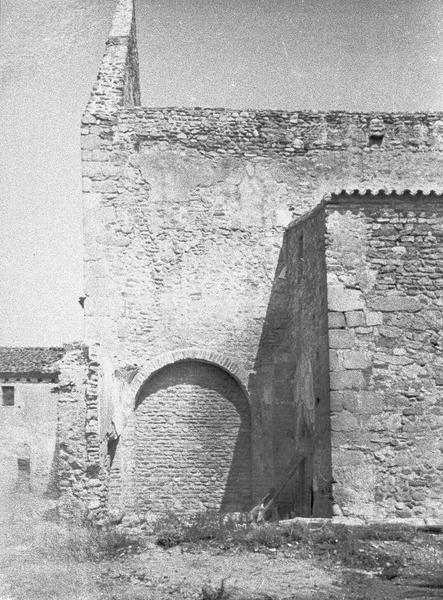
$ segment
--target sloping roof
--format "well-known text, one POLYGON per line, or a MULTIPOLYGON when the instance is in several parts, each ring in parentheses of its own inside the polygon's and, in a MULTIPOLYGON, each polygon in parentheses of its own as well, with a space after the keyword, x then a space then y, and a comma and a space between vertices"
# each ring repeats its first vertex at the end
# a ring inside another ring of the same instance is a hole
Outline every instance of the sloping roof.
POLYGON ((48 374, 57 373, 58 369, 53 364, 64 355, 65 351, 62 347, 0 347, 0 373, 17 374, 28 374, 35 373, 48 374))

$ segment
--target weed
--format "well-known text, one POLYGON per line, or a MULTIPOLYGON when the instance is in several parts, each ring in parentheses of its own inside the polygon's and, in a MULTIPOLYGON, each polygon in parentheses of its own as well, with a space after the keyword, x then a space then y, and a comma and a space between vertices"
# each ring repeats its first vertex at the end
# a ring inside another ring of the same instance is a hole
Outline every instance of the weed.
POLYGON ((182 521, 176 516, 164 519, 157 531, 157 544, 165 548, 181 544, 190 544, 207 543, 219 545, 224 549, 235 547, 242 547, 248 549, 288 547, 295 543, 300 552, 313 556, 325 556, 348 567, 369 570, 382 570, 387 573, 396 573, 402 564, 401 558, 393 555, 378 547, 377 542, 389 540, 411 541, 414 531, 397 526, 365 527, 352 527, 330 523, 314 528, 299 521, 283 527, 273 523, 258 525, 234 522, 205 512, 182 521))
POLYGON ((207 512, 205 513, 199 513, 192 516, 179 518, 175 515, 169 515, 158 521, 155 528, 156 539, 156 543, 160 546, 167 548, 184 543, 189 543, 193 544, 212 541, 229 547, 235 541, 239 541, 239 532, 244 531, 245 525, 227 517, 207 512))
POLYGON ((96 529, 91 536, 94 542, 95 549, 99 558, 112 558, 116 556, 121 556, 125 554, 138 552, 143 549, 143 543, 140 537, 132 535, 125 531, 119 530, 113 526, 109 526, 102 529, 96 529))
POLYGON ((220 584, 215 586, 210 584, 206 584, 202 587, 201 596, 201 600, 276 600, 275 597, 261 591, 252 592, 231 586, 226 586, 225 583, 226 579, 223 579, 220 584))
POLYGON ((250 528, 244 535, 244 540, 247 546, 252 547, 280 548, 284 542, 288 539, 278 526, 274 524, 264 524, 257 527, 250 528))

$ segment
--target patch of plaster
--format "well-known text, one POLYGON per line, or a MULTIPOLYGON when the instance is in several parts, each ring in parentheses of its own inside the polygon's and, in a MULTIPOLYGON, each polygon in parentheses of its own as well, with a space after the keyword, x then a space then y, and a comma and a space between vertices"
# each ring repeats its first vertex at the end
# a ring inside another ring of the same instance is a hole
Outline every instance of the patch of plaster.
POLYGON ((378 271, 369 261, 367 257, 368 245, 367 241, 369 236, 368 227, 363 212, 356 214, 350 211, 344 213, 334 212, 328 216, 328 229, 330 237, 330 252, 341 256, 341 271, 339 275, 340 280, 348 287, 356 287, 366 293, 374 287, 378 271))

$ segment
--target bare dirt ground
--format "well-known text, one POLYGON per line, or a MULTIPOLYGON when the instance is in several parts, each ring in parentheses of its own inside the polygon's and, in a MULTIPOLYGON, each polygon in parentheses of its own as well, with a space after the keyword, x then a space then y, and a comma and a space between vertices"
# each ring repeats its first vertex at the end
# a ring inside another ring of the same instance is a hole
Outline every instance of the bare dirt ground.
POLYGON ((27 498, 17 497, 1 506, 0 533, 0 600, 162 600, 174 598, 181 600, 405 600, 443 599, 443 536, 421 532, 397 541, 363 539, 345 547, 340 540, 323 539, 314 543, 302 541, 284 541, 272 548, 272 537, 265 540, 269 547, 258 542, 252 548, 211 541, 181 543, 169 548, 158 547, 155 536, 144 539, 139 547, 124 542, 119 547, 112 535, 98 551, 97 541, 88 529, 42 520, 42 505, 30 504, 27 498))
MULTIPOLYGON (((419 600, 443 598, 443 556, 441 544, 438 552, 427 540, 417 540, 416 546, 392 541, 389 549, 408 557, 407 563, 392 580, 389 574, 346 567, 327 558, 301 558, 299 550, 290 548, 273 551, 262 548, 255 553, 247 550, 229 551, 210 549, 194 549, 178 547, 163 551, 153 545, 147 552, 135 557, 104 565, 101 574, 105 588, 113 580, 106 598, 113 599, 130 597, 119 594, 119 587, 122 593, 128 584, 134 589, 135 598, 158 599, 171 598, 188 599, 201 598, 202 585, 209 581, 213 588, 219 588, 221 580, 226 579, 227 599, 231 590, 241 589, 241 599, 266 598, 265 593, 270 599, 317 600, 405 600, 409 598, 419 600)), ((387 542, 382 545, 386 548, 387 542)))

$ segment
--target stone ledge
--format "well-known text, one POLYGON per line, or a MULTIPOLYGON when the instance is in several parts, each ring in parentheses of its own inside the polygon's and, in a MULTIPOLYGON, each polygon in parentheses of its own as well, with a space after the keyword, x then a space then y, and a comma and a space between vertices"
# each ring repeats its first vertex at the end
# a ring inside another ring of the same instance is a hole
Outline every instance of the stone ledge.
POLYGON ((411 528, 421 531, 427 531, 435 533, 443 533, 443 519, 424 518, 382 519, 377 520, 361 517, 337 517, 328 518, 296 517, 291 519, 281 520, 277 523, 281 526, 288 526, 294 524, 299 524, 311 528, 317 528, 326 525, 363 526, 371 526, 375 527, 392 526, 411 528))

